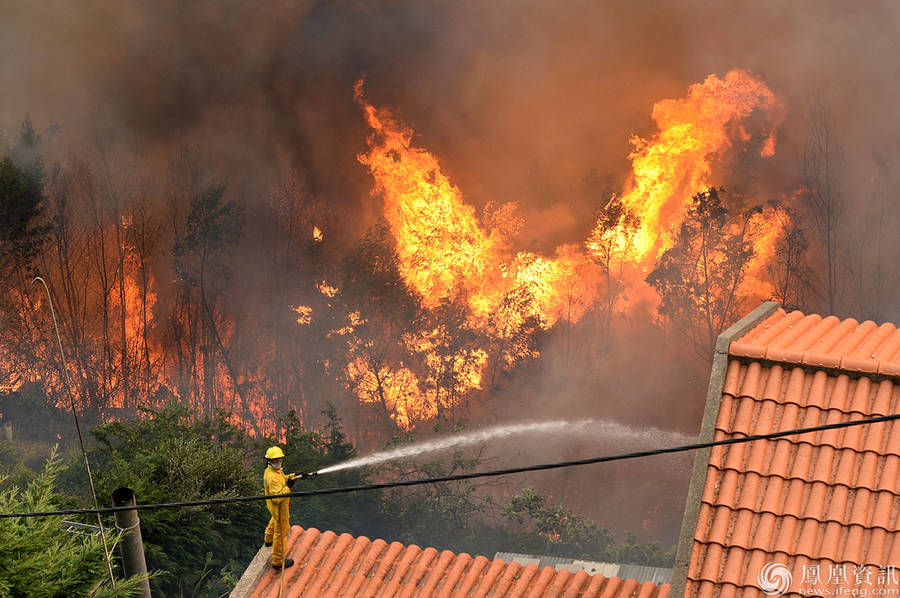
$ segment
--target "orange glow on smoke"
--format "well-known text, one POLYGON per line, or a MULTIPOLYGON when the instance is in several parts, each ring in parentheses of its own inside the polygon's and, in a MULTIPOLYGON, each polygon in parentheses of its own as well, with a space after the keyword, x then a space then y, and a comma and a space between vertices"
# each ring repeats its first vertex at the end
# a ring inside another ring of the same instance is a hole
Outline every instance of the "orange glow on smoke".
MULTIPOLYGON (((530 325, 548 329, 562 321, 576 322, 602 301, 607 312, 615 307, 614 293, 626 285, 632 301, 651 292, 643 281, 646 271, 670 245, 693 195, 709 187, 715 166, 727 159, 734 148, 743 149, 753 141, 761 157, 774 155, 778 105, 770 89, 745 71, 731 71, 722 79, 714 75, 689 88, 686 97, 656 102, 652 115, 660 131, 651 139, 632 138, 632 174, 625 193, 610 200, 584 245, 562 245, 550 256, 512 249, 519 219, 514 202, 503 204, 481 221, 458 187, 451 182, 432 153, 412 144, 413 131, 386 109, 376 108, 364 98, 362 80, 355 85, 355 95, 369 125, 368 150, 357 157, 374 177, 374 192, 384 200, 384 214, 396 243, 399 270, 406 283, 421 296, 424 307, 434 309, 446 301, 461 299, 470 311, 466 326, 489 338, 510 339, 530 325), (748 118, 756 118, 751 134, 748 118)), ((365 343, 350 339, 351 360, 345 374, 361 402, 381 405, 399 426, 407 429, 423 419, 433 418, 467 393, 481 388, 489 353, 477 346, 451 349, 453 342, 440 327, 405 340, 408 350, 423 358, 415 372, 402 364, 389 365, 365 357, 365 343)), ((752 214, 746 230, 757 256, 747 270, 747 283, 757 295, 768 296, 773 286, 765 281, 765 266, 774 255, 779 230, 771 208, 752 214)), ((501 356, 508 366, 538 354, 528 343, 516 345, 516 353, 501 356)), ((330 333, 354 338, 354 329, 365 317, 354 312, 350 325, 330 333)), ((317 286, 324 295, 332 298, 338 291, 323 282, 317 286)))
MULTIPOLYGON (((372 132, 369 138, 369 151, 358 158, 367 167, 375 179, 375 189, 384 199, 384 212, 396 240, 401 272, 409 285, 421 294, 426 307, 434 307, 444 300, 463 293, 475 320, 482 321, 501 306, 510 293, 523 291, 532 294, 527 310, 545 327, 550 327, 561 318, 580 319, 597 290, 587 285, 574 285, 576 277, 594 281, 589 271, 594 268, 584 253, 574 246, 559 248, 555 257, 551 258, 524 252, 512 256, 505 232, 507 222, 501 221, 488 231, 476 218, 474 207, 465 202, 461 192, 443 173, 436 157, 429 152, 411 145, 412 131, 386 110, 377 109, 363 98, 361 81, 356 84, 356 98, 363 108, 372 132), (573 299, 573 289, 577 289, 583 295, 573 299)), ((505 204, 496 212, 505 220, 512 219, 513 204, 505 204)))
MULTIPOLYGON (((762 114, 767 131, 759 154, 765 158, 774 154, 777 101, 767 86, 744 71, 736 70, 728 72, 723 80, 712 74, 701 84, 692 85, 685 98, 661 100, 653 106, 652 116, 660 131, 650 141, 634 136, 632 142, 634 149, 631 154, 633 172, 627 192, 622 196, 623 204, 640 218, 639 228, 633 238, 633 261, 642 262, 655 259, 671 245, 671 233, 679 224, 692 195, 709 187, 713 164, 736 142, 746 143, 751 137, 744 125, 743 120, 757 111, 762 114)), ((595 235, 617 235, 622 231, 595 231, 595 235)), ((588 242, 589 250, 596 251, 596 245, 588 242)))
POLYGON ((465 203, 461 193, 442 172, 436 158, 430 152, 410 146, 413 131, 397 121, 387 110, 377 110, 362 97, 362 81, 356 85, 356 98, 364 108, 367 121, 373 132, 369 140, 369 152, 359 157, 360 162, 368 166, 376 182, 376 189, 384 198, 384 212, 396 240, 401 270, 407 282, 422 295, 426 307, 434 307, 442 300, 459 291, 468 291, 472 297, 470 305, 479 310, 489 307, 478 289, 480 279, 499 277, 498 265, 502 262, 503 241, 498 235, 484 232, 476 220, 473 207, 465 203))

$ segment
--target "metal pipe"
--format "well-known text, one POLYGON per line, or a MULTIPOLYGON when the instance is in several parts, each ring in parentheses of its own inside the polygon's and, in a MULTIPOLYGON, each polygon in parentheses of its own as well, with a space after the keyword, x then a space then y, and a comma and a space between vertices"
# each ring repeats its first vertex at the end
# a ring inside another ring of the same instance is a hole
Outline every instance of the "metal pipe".
MULTIPOLYGON (((141 596, 145 598, 151 598, 151 595, 143 547, 139 519, 137 510, 115 511, 116 527, 123 536, 120 544, 124 571, 126 577, 137 575, 144 575, 141 596)), ((114 506, 119 507, 131 505, 136 505, 135 493, 130 488, 119 488, 113 491, 112 496, 114 506)))

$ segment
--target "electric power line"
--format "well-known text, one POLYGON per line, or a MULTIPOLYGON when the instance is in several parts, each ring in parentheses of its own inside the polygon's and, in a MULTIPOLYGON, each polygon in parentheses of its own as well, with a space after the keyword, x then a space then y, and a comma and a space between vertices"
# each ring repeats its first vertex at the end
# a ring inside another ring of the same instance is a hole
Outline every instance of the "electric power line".
POLYGON ((736 437, 714 441, 590 458, 518 467, 482 472, 463 473, 440 477, 300 491, 274 495, 257 495, 170 503, 142 504, 130 506, 87 509, 70 509, 38 512, 0 513, 0 519, 112 513, 129 510, 155 510, 259 501, 269 499, 291 497, 305 497, 385 489, 482 478, 616 461, 689 451, 761 440, 773 439, 834 429, 888 422, 900 419, 900 414, 887 415, 756 435, 736 437))

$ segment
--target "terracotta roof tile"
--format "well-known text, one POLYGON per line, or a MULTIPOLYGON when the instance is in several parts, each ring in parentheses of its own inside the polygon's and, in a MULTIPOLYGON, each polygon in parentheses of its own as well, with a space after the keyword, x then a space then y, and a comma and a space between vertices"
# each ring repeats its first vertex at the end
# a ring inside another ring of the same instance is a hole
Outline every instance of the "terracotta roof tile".
MULTIPOLYGON (((889 442, 887 450, 891 454, 886 454, 880 476, 875 488, 877 490, 886 490, 900 495, 900 485, 897 484, 900 479, 900 451, 889 442)), ((894 422, 895 431, 900 429, 900 425, 894 422)), ((892 432, 892 441, 895 436, 892 432)))
POLYGON ((891 548, 889 556, 883 561, 885 562, 895 564, 900 563, 900 541, 897 534, 893 534, 893 537, 891 541, 891 548))
POLYGON ((854 355, 858 348, 865 340, 878 327, 873 321, 864 321, 851 330, 833 349, 832 353, 841 355, 845 357, 854 355))
POLYGON ((886 323, 880 326, 870 321, 859 323, 853 318, 839 321, 833 315, 823 319, 815 314, 806 316, 799 312, 786 313, 782 310, 778 310, 759 325, 739 339, 731 343, 730 352, 733 356, 826 368, 839 368, 862 373, 884 373, 892 376, 900 374, 900 332, 894 324, 886 323))
MULTIPOLYGON (((828 368, 836 368, 840 366, 840 355, 832 353, 832 351, 841 339, 848 335, 857 326, 857 322, 851 319, 843 321, 829 329, 827 333, 805 352, 803 356, 802 363, 807 365, 828 368)), ((831 319, 838 320, 834 316, 824 319, 825 322, 831 319)))
POLYGON ((900 356, 900 328, 896 328, 892 334, 885 340, 884 344, 880 347, 878 352, 880 358, 890 360, 897 360, 900 356))
POLYGON ((724 559, 724 566, 719 581, 736 585, 740 584, 744 574, 745 566, 744 562, 747 552, 741 546, 734 546, 729 548, 724 559))
POLYGON ((885 559, 886 555, 885 544, 889 541, 891 536, 896 536, 896 533, 889 535, 886 530, 879 528, 874 528, 871 533, 865 557, 865 563, 874 564, 882 564, 886 563, 885 559))
MULTIPOLYGON (((567 585, 567 589, 565 589, 562 598, 576 598, 584 587, 591 576, 586 572, 582 570, 575 573, 573 577, 567 585)), ((467 594, 462 594, 460 595, 464 596, 467 594)))
POLYGON ((748 472, 744 477, 740 490, 740 495, 734 506, 735 509, 746 509, 752 511, 758 511, 757 505, 761 497, 759 490, 761 478, 758 474, 748 472))
MULTIPOLYGON (((493 587, 497 579, 506 568, 507 570, 507 564, 499 559, 495 559, 491 564, 486 573, 478 589, 472 594, 473 598, 484 598, 493 587)), ((517 569, 521 566, 517 563, 510 563, 508 567, 517 569)))
POLYGON ((455 561, 452 567, 445 578, 441 582, 442 587, 437 594, 437 598, 449 598, 456 587, 462 579, 465 571, 472 561, 472 557, 470 555, 463 553, 455 561))
POLYGON ((463 581, 459 586, 458 594, 461 596, 468 596, 481 576, 481 572, 484 571, 490 561, 485 557, 480 555, 475 557, 469 570, 463 577, 463 581))
POLYGON ((570 581, 570 578, 574 576, 573 572, 562 570, 552 579, 547 582, 542 590, 544 596, 548 598, 556 598, 562 595, 563 590, 570 581))
POLYGON ((739 362, 735 361, 730 361, 727 368, 725 379, 723 385, 723 401, 725 395, 733 397, 737 395, 738 389, 740 384, 740 380, 745 370, 739 362))
MULTIPOLYGON (((837 456, 837 450, 840 445, 840 438, 843 433, 843 429, 833 429, 825 430, 818 435, 817 443, 824 448, 820 452, 820 459, 825 455, 824 446, 832 450, 827 452, 829 461, 829 465, 833 466, 837 456)), ((843 412, 833 409, 829 409, 826 413, 825 424, 839 423, 848 419, 843 412)))
MULTIPOLYGON (((762 597, 757 576, 766 562, 784 563, 793 574, 792 592, 798 592, 809 568, 819 567, 823 577, 820 588, 831 587, 833 593, 850 583, 828 575, 845 567, 876 568, 900 563, 900 423, 888 422, 711 449, 691 558, 688 567, 685 597, 762 597)), ((900 412, 900 330, 896 326, 777 311, 732 344, 713 438, 724 439, 900 412)))
POLYGON ((872 407, 871 413, 881 415, 886 415, 893 412, 892 405, 896 406, 896 401, 893 400, 894 385, 886 379, 879 383, 872 407))
MULTIPOLYGON (((599 595, 602 598, 611 598, 617 595, 622 585, 622 580, 618 578, 614 577, 608 579, 607 583, 599 595)), ((630 595, 624 592, 623 591, 622 595, 630 595)))
MULTIPOLYGON (((551 594, 547 590, 554 578, 564 579, 571 576, 571 572, 559 572, 549 567, 545 567, 540 573, 535 581, 530 587, 523 588, 522 592, 518 594, 513 594, 513 596, 525 596, 527 591, 527 596, 537 598, 551 594)), ((637 585, 637 581, 629 580, 630 581, 637 585)))

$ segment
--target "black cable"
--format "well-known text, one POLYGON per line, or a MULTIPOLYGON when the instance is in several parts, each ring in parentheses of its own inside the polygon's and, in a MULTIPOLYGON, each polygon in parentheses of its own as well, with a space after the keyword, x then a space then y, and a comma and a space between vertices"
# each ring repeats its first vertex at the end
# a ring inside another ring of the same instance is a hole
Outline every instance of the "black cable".
POLYGON ((458 474, 436 478, 431 478, 291 492, 282 494, 235 497, 184 502, 150 504, 92 509, 74 509, 40 512, 10 513, 0 513, 0 519, 49 516, 111 513, 128 510, 153 510, 224 504, 290 497, 304 497, 403 487, 498 476, 630 459, 702 449, 718 446, 785 437, 833 429, 886 422, 900 419, 900 413, 857 420, 852 420, 764 434, 736 437, 715 441, 606 456, 527 466, 490 471, 458 474))

